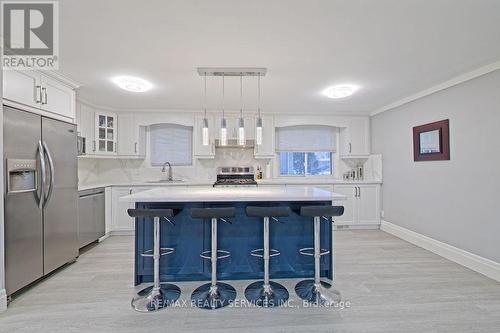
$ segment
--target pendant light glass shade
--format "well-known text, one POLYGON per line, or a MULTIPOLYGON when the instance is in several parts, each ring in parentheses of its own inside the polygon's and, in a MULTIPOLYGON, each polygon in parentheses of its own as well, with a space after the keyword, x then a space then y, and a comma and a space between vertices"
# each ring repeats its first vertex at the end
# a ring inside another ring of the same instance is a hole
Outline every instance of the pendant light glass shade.
POLYGON ((245 145, 246 143, 245 133, 244 120, 242 117, 240 117, 238 123, 239 124, 238 129, 238 144, 241 145, 245 145))
POLYGON ((222 117, 221 121, 220 136, 220 140, 219 144, 222 146, 226 146, 227 144, 227 126, 226 119, 222 117))
POLYGON ((222 115, 220 131, 219 139, 219 143, 222 147, 227 145, 227 123, 225 117, 224 98, 225 100, 225 82, 224 73, 222 76, 222 115))
POLYGON ((202 138, 202 143, 204 146, 208 146, 209 144, 209 133, 208 120, 207 118, 203 118, 202 138))
POLYGON ((260 74, 259 72, 258 79, 258 114, 256 122, 256 131, 255 140, 257 145, 262 145, 263 138, 263 134, 262 132, 263 130, 261 114, 261 97, 260 78, 260 74))
POLYGON ((256 125, 256 144, 258 145, 262 145, 262 119, 260 116, 257 118, 256 125))
POLYGON ((243 97, 242 78, 242 74, 240 74, 240 117, 238 120, 238 145, 246 145, 245 130, 243 114, 243 97))
POLYGON ((202 132, 202 145, 204 146, 208 146, 209 144, 209 129, 207 115, 207 90, 206 77, 207 75, 205 71, 204 78, 204 114, 202 132))

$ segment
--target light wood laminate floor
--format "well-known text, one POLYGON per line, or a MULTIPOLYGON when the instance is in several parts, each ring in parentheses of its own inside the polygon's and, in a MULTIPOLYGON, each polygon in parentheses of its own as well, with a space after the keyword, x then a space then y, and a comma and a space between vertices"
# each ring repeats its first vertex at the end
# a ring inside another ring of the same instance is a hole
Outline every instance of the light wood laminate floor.
MULTIPOLYGON (((111 237, 80 256, 77 262, 63 269, 59 273, 40 283, 12 301, 8 310, 0 315, 0 332, 147 332, 152 330, 159 332, 420 332, 500 332, 500 284, 479 274, 378 230, 337 231, 336 238, 337 287, 351 307, 342 309, 294 308, 272 309, 248 308, 227 308, 216 311, 208 311, 195 308, 170 308, 154 314, 135 313, 129 305, 133 292, 133 238, 122 236, 111 237)), ((190 294, 200 283, 179 283, 183 292, 182 299, 189 299, 190 294)), ((297 281, 283 281, 289 290, 294 304, 300 304, 292 289, 297 281)), ((247 281, 232 282, 238 292, 238 298, 242 298, 247 281)))

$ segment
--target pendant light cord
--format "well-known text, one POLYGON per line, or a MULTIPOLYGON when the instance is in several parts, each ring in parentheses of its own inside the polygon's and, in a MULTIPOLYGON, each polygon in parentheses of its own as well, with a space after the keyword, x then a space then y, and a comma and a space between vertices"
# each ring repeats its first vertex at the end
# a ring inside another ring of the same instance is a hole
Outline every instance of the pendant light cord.
POLYGON ((259 119, 261 116, 261 88, 260 83, 261 75, 262 74, 258 73, 258 113, 259 119))
POLYGON ((207 112, 207 79, 207 74, 205 71, 204 76, 204 118, 206 118, 207 112))
POLYGON ((243 97, 242 80, 242 73, 240 73, 240 118, 243 118, 243 112, 242 114, 243 106, 243 97))
POLYGON ((224 106, 225 100, 225 77, 223 72, 222 75, 222 117, 224 120, 225 116, 225 104, 224 106))

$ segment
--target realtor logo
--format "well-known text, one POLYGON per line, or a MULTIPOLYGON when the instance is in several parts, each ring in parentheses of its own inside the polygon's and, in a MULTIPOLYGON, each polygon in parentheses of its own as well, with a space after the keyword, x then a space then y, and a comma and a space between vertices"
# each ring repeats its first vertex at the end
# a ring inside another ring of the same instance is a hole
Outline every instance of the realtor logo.
POLYGON ((53 70, 58 69, 58 2, 54 1, 39 1, 35 2, 21 1, 2 1, 2 37, 3 61, 2 65, 3 69, 44 69, 53 70))

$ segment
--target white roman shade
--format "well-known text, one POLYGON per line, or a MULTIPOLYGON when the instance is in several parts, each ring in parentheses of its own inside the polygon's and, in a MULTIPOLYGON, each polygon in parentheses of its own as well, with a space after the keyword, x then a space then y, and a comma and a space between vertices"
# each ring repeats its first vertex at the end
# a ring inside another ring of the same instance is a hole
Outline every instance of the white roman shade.
POLYGON ((151 165, 162 165, 166 162, 169 162, 173 165, 181 166, 184 165, 192 165, 192 144, 193 128, 191 127, 174 124, 162 123, 164 124, 155 124, 150 126, 151 165))
POLYGON ((290 152, 335 152, 336 148, 336 140, 337 128, 329 126, 311 125, 303 125, 299 126, 295 126, 281 127, 276 129, 277 151, 290 152))

